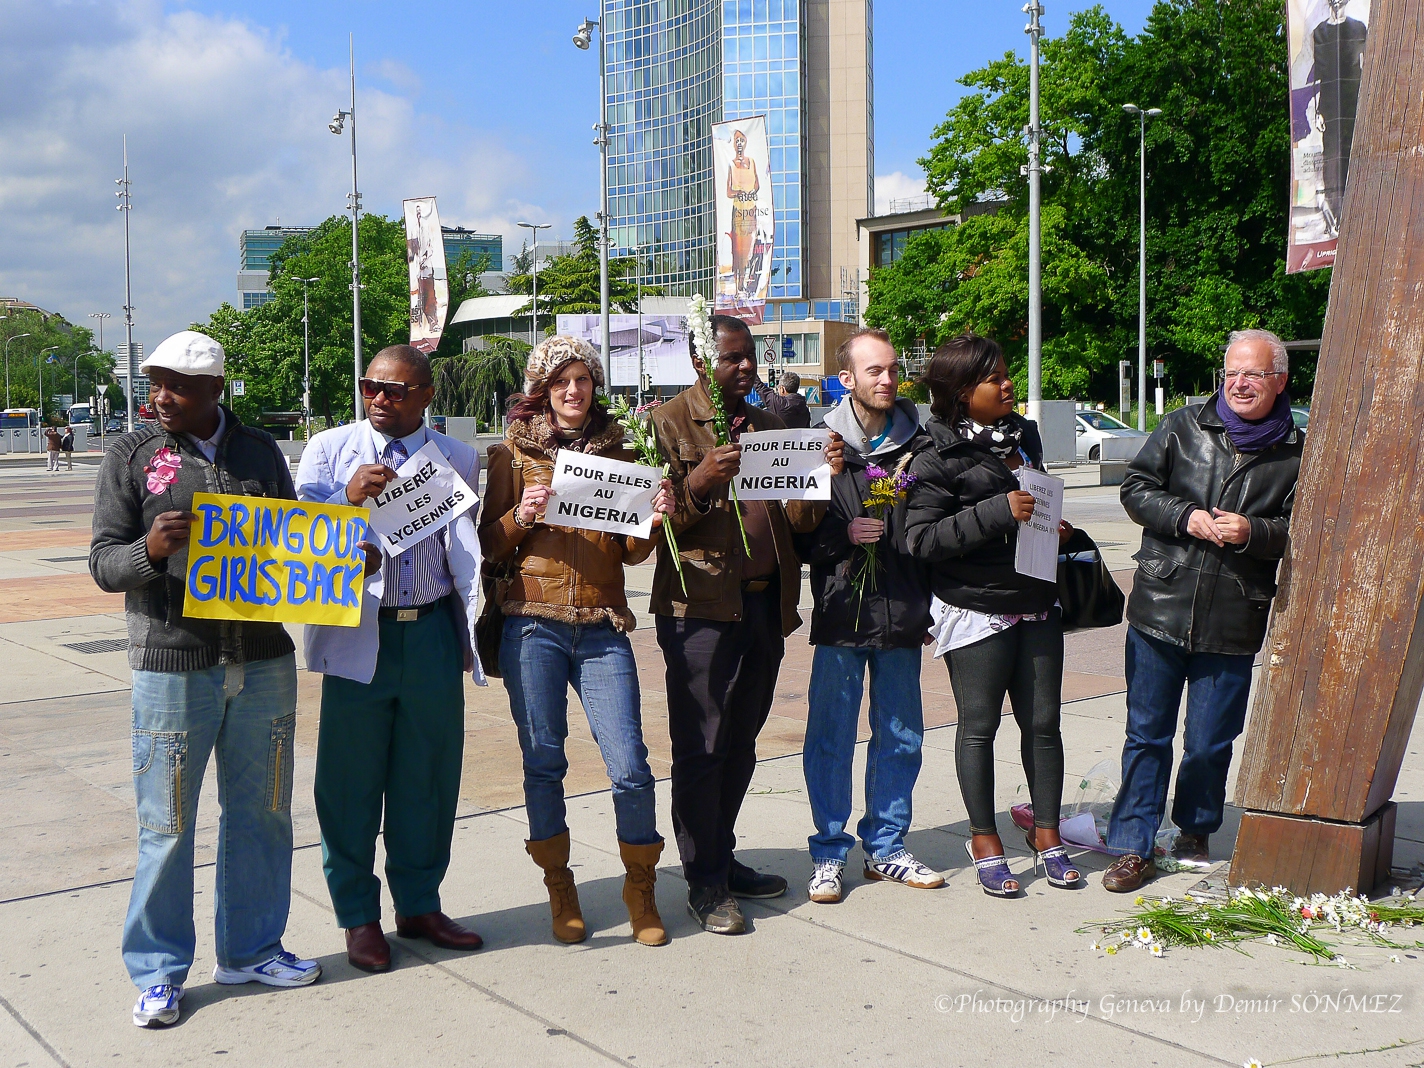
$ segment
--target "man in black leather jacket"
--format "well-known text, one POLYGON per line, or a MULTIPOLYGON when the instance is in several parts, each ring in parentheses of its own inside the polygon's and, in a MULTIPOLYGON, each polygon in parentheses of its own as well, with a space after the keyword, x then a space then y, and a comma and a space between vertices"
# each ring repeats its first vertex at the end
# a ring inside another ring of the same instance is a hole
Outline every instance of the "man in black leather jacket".
POLYGON ((1132 891, 1154 874, 1153 843, 1164 813, 1183 684, 1188 694, 1182 762, 1178 772, 1172 819, 1180 831, 1173 853, 1179 860, 1206 862, 1209 835, 1220 828, 1233 743, 1244 726, 1253 660, 1264 639, 1279 561, 1285 553, 1304 437, 1293 425, 1286 388, 1286 350, 1278 338, 1264 330, 1233 332, 1227 352, 1225 385, 1205 403, 1168 414, 1134 459, 1120 491, 1125 511, 1144 529, 1127 616, 1126 668, 1128 716, 1120 789, 1112 816, 1106 846, 1119 857, 1104 875, 1104 887, 1115 892, 1132 891))

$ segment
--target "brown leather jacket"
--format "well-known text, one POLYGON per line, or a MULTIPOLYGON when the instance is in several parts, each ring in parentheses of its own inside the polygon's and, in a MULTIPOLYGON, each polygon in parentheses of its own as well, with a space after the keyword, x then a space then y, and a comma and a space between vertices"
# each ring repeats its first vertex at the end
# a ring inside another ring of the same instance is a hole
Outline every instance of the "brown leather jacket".
MULTIPOLYGON (((742 573, 746 558, 725 486, 719 488, 705 506, 699 507, 687 489, 686 477, 716 444, 713 406, 702 378, 690 388, 654 410, 652 418, 659 446, 669 465, 669 475, 675 486, 677 508, 672 520, 679 547, 686 594, 662 537, 657 539, 658 555, 651 602, 655 614, 729 621, 742 619, 742 573)), ((814 530, 827 509, 824 503, 794 502, 769 502, 768 513, 779 567, 783 633, 788 636, 803 624, 798 609, 802 567, 792 544, 792 532, 805 533, 814 530)), ((786 429, 779 417, 751 406, 747 429, 757 431, 786 429)))
MULTIPOLYGON (((541 520, 528 530, 514 523, 514 513, 526 485, 550 485, 553 473, 553 457, 561 446, 546 417, 509 423, 505 441, 490 449, 486 493, 478 528, 482 551, 490 565, 509 564, 512 574, 497 583, 497 599, 508 615, 536 615, 574 623, 607 616, 621 629, 631 629, 633 619, 625 596, 624 565, 640 563, 652 553, 653 541, 593 531, 545 525, 541 520)), ((636 456, 623 445, 624 430, 612 420, 607 428, 588 443, 587 452, 636 463, 636 456)))

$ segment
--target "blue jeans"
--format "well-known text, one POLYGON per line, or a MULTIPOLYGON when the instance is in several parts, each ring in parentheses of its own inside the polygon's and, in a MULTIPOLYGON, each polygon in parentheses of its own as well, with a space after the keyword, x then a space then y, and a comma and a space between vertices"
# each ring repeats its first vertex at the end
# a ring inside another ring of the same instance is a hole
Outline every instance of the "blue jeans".
POLYGON ((851 813, 852 765, 857 735, 857 725, 867 666, 870 678, 870 740, 867 755, 865 789, 866 811, 857 828, 865 854, 877 860, 903 849, 903 838, 911 823, 913 790, 922 762, 923 717, 920 687, 921 649, 850 648, 821 645, 815 647, 809 691, 809 706, 803 761, 807 789, 817 833, 808 839, 812 860, 846 860, 855 839, 845 829, 851 813))
POLYGON ((1106 844, 1110 852, 1150 857, 1165 810, 1183 684, 1188 688, 1182 763, 1178 771, 1172 818, 1182 832, 1207 835, 1221 828, 1227 779, 1234 741, 1244 727, 1254 656, 1196 653, 1146 635, 1129 626, 1125 650, 1128 715, 1122 762, 1122 784, 1112 814, 1106 844))
POLYGON ((655 828, 655 784, 642 734, 638 673, 628 637, 608 624, 572 625, 540 618, 508 617, 503 628, 499 661, 523 755, 525 794, 531 841, 541 841, 567 832, 563 782, 568 766, 564 747, 568 732, 567 691, 571 684, 582 703, 611 780, 618 839, 630 845, 645 845, 663 841, 655 828))
POLYGON ((133 767, 139 829, 138 862, 122 939, 122 956, 136 986, 185 982, 194 956, 193 879, 194 832, 200 789, 210 754, 216 751, 220 815, 216 864, 215 929, 217 963, 235 969, 264 961, 280 951, 289 912, 292 846, 291 804, 296 696, 295 657, 291 654, 274 659, 187 672, 133 671, 133 767))

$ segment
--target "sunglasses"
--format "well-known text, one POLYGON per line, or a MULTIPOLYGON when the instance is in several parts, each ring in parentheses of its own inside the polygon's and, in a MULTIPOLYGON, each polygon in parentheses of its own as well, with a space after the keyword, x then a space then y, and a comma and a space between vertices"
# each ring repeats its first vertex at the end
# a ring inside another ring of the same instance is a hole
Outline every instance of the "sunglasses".
POLYGON ((403 402, 413 390, 424 388, 430 383, 409 383, 393 382, 361 378, 358 383, 362 397, 369 400, 377 398, 378 394, 384 393, 389 399, 398 402, 403 402))

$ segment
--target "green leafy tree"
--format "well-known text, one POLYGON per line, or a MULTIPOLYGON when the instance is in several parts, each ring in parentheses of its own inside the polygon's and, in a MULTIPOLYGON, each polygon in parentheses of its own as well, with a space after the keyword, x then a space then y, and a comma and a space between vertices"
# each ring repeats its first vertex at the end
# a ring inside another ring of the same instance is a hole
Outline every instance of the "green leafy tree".
MULTIPOLYGON (((243 313, 224 303, 207 321, 193 326, 219 339, 228 353, 228 377, 244 379, 247 396, 233 399, 235 409, 243 420, 259 421, 262 411, 297 411, 301 405, 303 370, 303 285, 297 278, 318 278, 309 286, 312 408, 329 425, 352 418, 354 402, 352 308, 350 285, 351 224, 348 218, 333 216, 309 233, 290 238, 273 254, 269 283, 274 299, 243 313)), ((409 340, 409 286, 403 223, 378 215, 365 215, 360 225, 362 332, 363 358, 369 360, 383 347, 409 340)))
POLYGON ((486 348, 435 360, 434 366, 435 395, 432 404, 432 410, 445 415, 467 416, 490 420, 506 397, 521 389, 530 347, 527 342, 501 336, 488 337, 486 348))
POLYGON ((447 265, 447 274, 449 295, 446 325, 434 357, 449 357, 458 355, 462 350, 462 339, 449 329, 449 323, 464 300, 489 294, 480 281, 480 275, 490 269, 491 259, 487 253, 474 253, 467 249, 461 251, 453 263, 447 265))
MULTIPOLYGON (((77 401, 85 400, 96 392, 104 393, 113 381, 114 355, 108 352, 94 352, 94 335, 88 328, 72 325, 61 316, 20 309, 12 306, 0 322, 0 347, 8 350, 5 372, 9 385, 9 407, 40 409, 42 418, 54 420, 63 418, 53 401, 56 395, 75 393, 76 358, 78 362, 79 395, 73 398, 77 401)), ((119 406, 124 404, 120 391, 119 406)))
MULTIPOLYGON (((1139 37, 1129 39, 1099 6, 1074 15, 1066 35, 1042 43, 1044 367, 1046 395, 1115 396, 1116 360, 1135 357, 1137 332, 1138 124, 1121 110, 1126 101, 1165 110, 1148 127, 1149 351, 1167 361, 1174 387, 1199 391, 1209 387, 1228 330, 1262 324, 1287 337, 1319 336, 1328 286, 1326 271, 1287 277, 1284 272, 1289 155, 1285 47, 1280 4, 1266 0, 1159 0, 1139 37)), ((901 346, 923 337, 930 345, 968 329, 1001 341, 1018 376, 1025 370, 1027 311, 1027 163, 1028 71, 1011 53, 962 79, 971 89, 947 115, 923 164, 939 206, 964 218, 958 227, 913 236, 899 263, 872 271, 866 320, 886 328, 901 346)), ((1314 369, 1304 368, 1296 387, 1308 382, 1314 369)))
MULTIPOLYGON (((584 215, 574 222, 574 252, 568 255, 553 257, 540 268, 538 274, 538 291, 540 314, 549 316, 548 333, 553 330, 554 317, 560 314, 591 314, 600 311, 599 231, 584 215)), ((637 312, 639 289, 635 276, 636 264, 632 257, 617 257, 609 260, 610 309, 615 312, 637 312)), ((510 274, 508 286, 510 293, 527 294, 532 292, 533 272, 510 274)), ((644 284, 641 289, 644 296, 661 295, 661 288, 644 284)), ((516 311, 514 315, 528 314, 530 308, 528 303, 516 311)))

